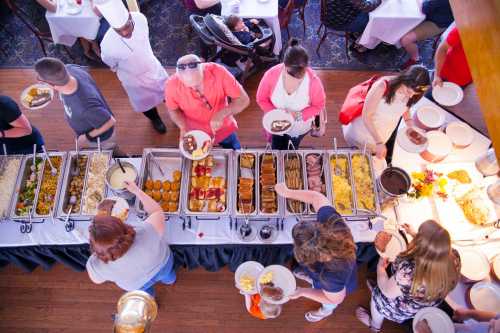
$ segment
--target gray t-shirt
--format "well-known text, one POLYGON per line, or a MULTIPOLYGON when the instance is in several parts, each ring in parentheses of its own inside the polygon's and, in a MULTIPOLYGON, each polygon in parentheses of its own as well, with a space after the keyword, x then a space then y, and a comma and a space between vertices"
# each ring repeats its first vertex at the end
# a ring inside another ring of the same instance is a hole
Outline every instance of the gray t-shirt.
MULTIPOLYGON (((111 118, 112 113, 106 101, 97 86, 95 81, 86 70, 79 66, 75 65, 66 65, 67 71, 78 81, 78 88, 74 93, 69 95, 61 94, 60 95, 65 111, 65 118, 70 126, 78 136, 87 133, 92 130, 100 127, 111 118)), ((107 140, 114 133, 112 128, 100 135, 101 141, 107 140)), ((95 137, 93 141, 98 141, 95 137)))
POLYGON ((88 260, 86 266, 88 272, 96 281, 111 281, 117 284, 121 288, 128 291, 139 289, 147 283, 150 279, 154 277, 167 262, 171 253, 168 245, 164 237, 161 237, 150 223, 145 223, 140 226, 134 228, 136 232, 135 238, 133 243, 129 249, 123 256, 116 260, 105 263, 98 258, 95 254, 92 254, 88 260))

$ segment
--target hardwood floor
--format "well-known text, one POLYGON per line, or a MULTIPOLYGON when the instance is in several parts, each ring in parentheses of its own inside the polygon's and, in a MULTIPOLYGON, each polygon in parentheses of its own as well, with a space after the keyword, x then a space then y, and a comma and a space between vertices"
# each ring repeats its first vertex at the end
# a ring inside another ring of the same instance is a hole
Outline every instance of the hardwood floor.
MULTIPOLYGON (((160 312, 151 332, 187 333, 192 332, 236 332, 240 333, 261 332, 319 332, 354 333, 369 331, 354 316, 355 308, 360 304, 368 305, 369 296, 362 271, 359 277, 359 291, 348 297, 331 318, 315 324, 307 323, 304 318, 304 312, 317 308, 317 303, 302 299, 286 304, 279 319, 263 321, 251 318, 244 308, 243 298, 234 287, 234 274, 225 269, 215 273, 199 270, 190 271, 182 270, 178 271, 178 282, 172 287, 161 286, 157 290, 160 312)), ((0 333, 48 333, 111 332, 111 315, 115 311, 116 303, 122 292, 112 284, 96 285, 92 284, 85 273, 76 273, 61 265, 57 265, 48 272, 38 269, 31 273, 25 273, 10 265, 0 271, 0 333)), ((114 74, 107 70, 91 70, 118 120, 118 141, 121 149, 129 153, 140 154, 143 147, 177 146, 178 133, 168 120, 169 133, 163 136, 156 134, 145 117, 132 112, 125 94, 114 74)), ((368 72, 336 71, 318 71, 327 89, 329 118, 327 135, 320 139, 307 138, 302 146, 331 147, 331 138, 335 135, 342 146, 344 142, 337 119, 338 110, 349 88, 373 74, 368 72)), ((73 136, 63 118, 63 110, 59 101, 55 100, 44 110, 25 113, 44 135, 49 149, 70 150, 73 146, 73 136)), ((254 98, 259 78, 255 77, 245 86, 253 101, 250 107, 237 117, 240 126, 239 135, 244 146, 263 146, 265 142, 261 134, 261 111, 257 108, 254 98)), ((17 100, 21 91, 36 79, 33 71, 25 69, 0 70, 0 93, 8 95, 17 100)), ((402 332, 401 327, 386 321, 383 332, 402 332)), ((163 119, 167 120, 167 116, 162 112, 163 119)))

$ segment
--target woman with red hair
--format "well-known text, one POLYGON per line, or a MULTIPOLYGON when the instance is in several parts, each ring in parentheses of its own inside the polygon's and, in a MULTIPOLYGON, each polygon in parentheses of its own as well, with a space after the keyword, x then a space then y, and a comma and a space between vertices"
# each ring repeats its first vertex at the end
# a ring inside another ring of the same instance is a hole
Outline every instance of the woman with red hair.
POLYGON ((98 284, 108 281, 112 281, 121 288, 128 291, 135 290, 143 290, 154 296, 153 286, 157 281, 166 284, 173 284, 176 279, 173 257, 165 238, 165 220, 163 212, 159 204, 137 187, 136 183, 127 183, 127 189, 134 194, 141 202, 149 217, 139 226, 133 227, 110 215, 96 215, 89 229, 89 237, 92 254, 86 265, 89 276, 93 282, 98 284))

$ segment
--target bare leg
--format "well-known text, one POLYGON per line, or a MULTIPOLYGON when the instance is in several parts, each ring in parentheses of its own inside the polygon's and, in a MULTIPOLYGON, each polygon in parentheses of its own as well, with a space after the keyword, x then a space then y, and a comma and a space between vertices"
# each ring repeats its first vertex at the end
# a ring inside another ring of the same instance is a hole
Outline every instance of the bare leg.
POLYGON ((84 53, 84 55, 88 58, 92 60, 98 60, 91 52, 91 43, 86 39, 82 38, 78 38, 79 41, 81 46, 82 46, 84 53))

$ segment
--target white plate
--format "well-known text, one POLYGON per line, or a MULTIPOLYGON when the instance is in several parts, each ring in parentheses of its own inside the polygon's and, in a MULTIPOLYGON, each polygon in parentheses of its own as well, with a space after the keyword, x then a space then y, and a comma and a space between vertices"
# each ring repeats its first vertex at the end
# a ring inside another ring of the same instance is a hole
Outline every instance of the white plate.
POLYGON ((289 295, 293 294, 297 288, 296 284, 296 280, 292 272, 287 268, 283 266, 279 265, 272 265, 266 267, 259 275, 257 282, 257 288, 260 295, 262 296, 261 289, 261 285, 259 282, 261 277, 268 272, 273 272, 273 277, 272 281, 275 287, 280 287, 283 291, 284 297, 279 301, 274 301, 263 297, 266 302, 274 304, 283 304, 289 301, 289 295))
POLYGON ((111 200, 115 201, 115 203, 113 207, 111 212, 111 216, 119 218, 122 222, 126 221, 129 215, 130 207, 126 200, 120 197, 115 196, 111 196, 103 200, 111 200))
POLYGON ((432 94, 433 98, 440 104, 446 106, 453 106, 461 102, 463 98, 463 91, 460 86, 454 83, 450 82, 444 82, 442 87, 437 86, 433 87, 432 94))
MULTIPOLYGON (((206 133, 204 131, 198 130, 193 130, 186 133, 185 136, 192 135, 194 138, 196 142, 197 146, 197 148, 201 148, 202 147, 204 142, 208 140, 212 140, 210 136, 206 133)), ((200 160, 208 156, 212 147, 213 143, 210 144, 210 148, 207 151, 207 152, 200 156, 195 158, 189 152, 185 151, 183 143, 183 139, 179 144, 179 148, 184 157, 185 157, 191 160, 200 160)))
POLYGON ((235 273, 235 286, 241 291, 245 294, 252 295, 257 293, 257 284, 258 278, 262 270, 264 270, 264 266, 259 263, 255 261, 247 261, 239 265, 235 273), (255 279, 254 288, 250 291, 244 291, 240 285, 240 278, 245 275, 247 275, 255 279))
POLYGON ((21 104, 26 108, 30 110, 36 110, 41 109, 45 107, 52 102, 52 101, 54 97, 54 90, 49 86, 45 84, 40 83, 36 83, 31 85, 23 90, 20 97, 21 104), (33 88, 39 88, 50 89, 51 99, 45 103, 41 105, 33 107, 31 107, 25 102, 24 98, 27 94, 30 89, 32 89, 33 88))
POLYGON ((470 248, 458 248, 457 251, 459 252, 461 264, 461 274, 467 279, 471 281, 481 281, 489 276, 490 269, 490 265, 486 256, 481 252, 477 250, 470 248))
POLYGON ((441 127, 445 122, 446 117, 445 116, 445 111, 439 107, 434 105, 425 105, 418 109, 417 108, 416 114, 417 122, 421 123, 425 128, 423 129, 436 129, 441 127))
POLYGON ((432 332, 441 333, 454 333, 455 331, 453 323, 446 313, 438 308, 432 307, 427 307, 418 311, 413 320, 413 331, 417 332, 416 328, 416 324, 420 321, 425 319, 430 327, 432 332))
MULTIPOLYGON (((410 153, 419 153, 423 151, 427 148, 428 142, 428 141, 421 145, 417 145, 412 142, 409 138, 406 133, 407 127, 402 127, 404 128, 400 129, 396 140, 399 146, 404 150, 410 153)), ((412 127, 415 131, 424 136, 426 136, 425 131, 417 127, 412 127)))
POLYGON ((464 148, 468 146, 473 142, 474 138, 474 133, 471 127, 465 123, 460 121, 456 121, 449 123, 446 127, 445 133, 456 147, 462 147, 464 148))
POLYGON ((76 15, 83 11, 83 5, 79 5, 75 3, 76 4, 72 6, 67 3, 66 3, 64 8, 64 12, 69 15, 76 15))
POLYGON ((500 306, 500 286, 494 282, 484 281, 483 282, 479 282, 473 285, 469 292, 471 304, 474 308, 478 310, 498 313, 500 306))
POLYGON ((406 250, 407 247, 405 242, 401 235, 396 231, 392 230, 384 230, 385 232, 389 233, 393 236, 387 245, 386 250, 387 251, 383 252, 379 251, 376 247, 376 250, 381 257, 387 259, 391 262, 393 262, 400 253, 406 250))
POLYGON ((293 127, 294 119, 292 115, 288 113, 284 110, 279 109, 275 109, 275 110, 270 111, 265 114, 262 120, 262 123, 265 130, 269 133, 275 135, 283 135, 290 131, 293 127), (283 131, 279 132, 275 132, 271 131, 271 125, 273 121, 277 121, 278 120, 286 120, 290 122, 291 126, 287 129, 283 131))

